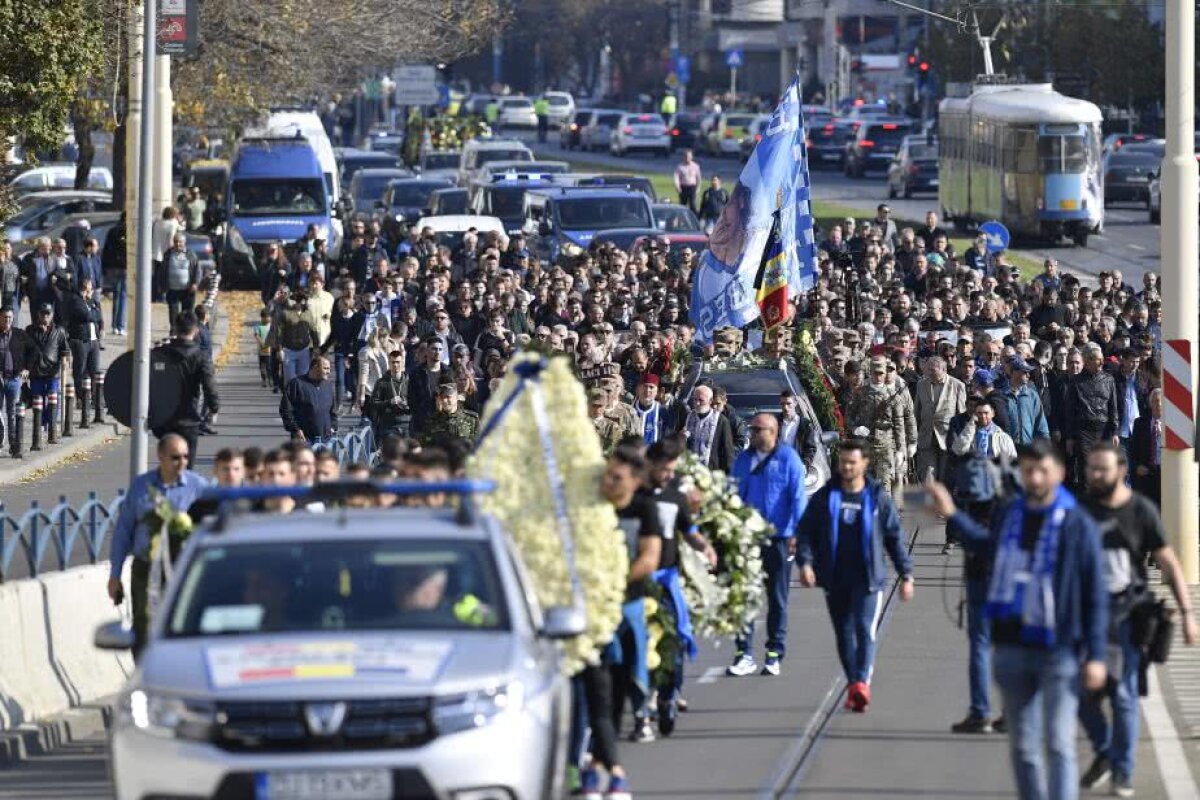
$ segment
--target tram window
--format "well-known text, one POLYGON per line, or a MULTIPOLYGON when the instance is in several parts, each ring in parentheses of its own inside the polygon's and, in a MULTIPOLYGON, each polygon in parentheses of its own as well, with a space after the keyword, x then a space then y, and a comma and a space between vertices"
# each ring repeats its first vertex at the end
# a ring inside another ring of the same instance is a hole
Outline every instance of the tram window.
POLYGON ((1026 173, 1031 174, 1037 172, 1038 164, 1038 146, 1037 135, 1034 130, 1018 129, 1014 131, 1015 171, 1019 173, 1026 173))
POLYGON ((1084 136, 1041 136, 1038 146, 1041 170, 1044 174, 1063 173, 1082 173, 1086 167, 1086 148, 1084 136))

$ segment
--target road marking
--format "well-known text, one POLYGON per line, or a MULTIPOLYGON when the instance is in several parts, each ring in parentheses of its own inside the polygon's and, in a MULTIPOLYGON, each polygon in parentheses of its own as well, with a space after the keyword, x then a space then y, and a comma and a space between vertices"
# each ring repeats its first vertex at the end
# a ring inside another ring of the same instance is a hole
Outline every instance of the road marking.
POLYGON ((1156 669, 1149 669, 1148 674, 1148 694, 1143 703, 1147 727, 1164 786, 1167 800, 1200 800, 1200 793, 1192 776, 1180 737, 1166 706, 1159 687, 1156 669))
POLYGON ((1140 251, 1145 251, 1147 248, 1141 245, 1134 243, 1127 243, 1127 246, 1132 249, 1140 251))
POLYGON ((720 677, 724 674, 725 668, 721 667, 709 667, 696 682, 699 684, 709 684, 716 683, 719 677, 720 677))

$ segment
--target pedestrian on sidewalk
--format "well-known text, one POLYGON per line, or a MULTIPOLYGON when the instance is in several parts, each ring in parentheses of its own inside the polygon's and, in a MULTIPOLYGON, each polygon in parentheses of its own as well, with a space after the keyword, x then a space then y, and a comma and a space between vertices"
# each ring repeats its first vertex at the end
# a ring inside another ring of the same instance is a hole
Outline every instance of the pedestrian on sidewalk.
POLYGON ((6 241, 0 244, 0 309, 9 308, 18 309, 20 304, 20 268, 12 257, 12 244, 6 241))
POLYGON ((706 233, 711 234, 716 222, 721 216, 730 199, 729 192, 722 187, 721 179, 715 175, 710 178, 710 186, 704 191, 698 212, 699 219, 706 233))
POLYGON ((1104 557, 1110 616, 1108 673, 1110 677, 1102 691, 1086 693, 1080 703, 1079 718, 1096 755, 1081 779, 1081 788, 1096 789, 1111 777, 1111 790, 1117 797, 1133 797, 1134 760, 1139 730, 1139 676, 1143 666, 1143 652, 1137 641, 1138 615, 1154 598, 1146 568, 1147 558, 1152 556, 1173 591, 1186 644, 1195 645, 1198 633, 1187 586, 1174 551, 1166 542, 1166 535, 1156 505, 1127 486, 1128 463, 1123 447, 1102 441, 1092 449, 1087 458, 1088 495, 1083 503, 1098 525, 1104 557), (1106 696, 1111 706, 1112 720, 1105 717, 1102 706, 1106 696))
POLYGON ((161 439, 169 434, 176 434, 184 438, 188 446, 188 451, 195 464, 198 438, 202 424, 207 421, 215 424, 220 405, 211 359, 207 357, 197 342, 199 323, 193 311, 183 311, 174 322, 174 336, 169 343, 157 348, 166 364, 171 365, 180 381, 180 396, 175 410, 166 423, 153 429, 152 434, 161 439))
POLYGON ((106 238, 102 252, 103 269, 111 285, 112 297, 112 318, 111 333, 116 336, 123 336, 126 332, 127 280, 126 227, 126 217, 124 211, 106 238))
POLYGON ((396 348, 388 354, 388 374, 380 378, 372 389, 368 402, 364 404, 363 413, 372 423, 376 442, 382 442, 389 434, 407 439, 411 416, 408 403, 409 383, 405 369, 406 355, 402 345, 397 344, 396 348))
POLYGON ((334 384, 331 380, 331 366, 329 358, 321 353, 313 358, 308 373, 292 379, 285 388, 280 401, 280 414, 285 428, 294 440, 312 444, 326 441, 336 434, 338 421, 337 404, 334 394, 334 384))
POLYGON ((7 439, 10 453, 15 457, 20 451, 20 443, 17 439, 16 419, 17 409, 21 402, 21 389, 28 372, 27 366, 34 352, 32 341, 25 332, 15 327, 15 309, 9 306, 0 307, 0 445, 7 439))
POLYGON ((134 638, 133 655, 136 661, 146 643, 149 623, 148 592, 151 565, 150 561, 151 539, 150 521, 158 501, 163 498, 175 511, 186 511, 207 487, 207 481, 197 473, 188 469, 189 452, 184 438, 176 434, 167 434, 160 439, 157 449, 159 466, 134 478, 121 505, 112 534, 110 575, 106 591, 115 606, 124 601, 125 593, 121 578, 126 558, 132 556, 130 596, 131 596, 134 638))
POLYGON ((99 304, 94 295, 93 276, 89 273, 81 273, 77 291, 65 292, 61 307, 62 322, 67 332, 72 358, 72 379, 76 392, 80 391, 85 378, 91 378, 94 383, 101 370, 100 357, 100 329, 103 315, 99 304))
MULTIPOLYGON (((738 454, 731 473, 743 502, 759 511, 774 529, 772 538, 762 546, 761 556, 766 576, 767 592, 767 636, 762 675, 778 676, 786 653, 787 607, 791 574, 797 546, 795 530, 806 508, 805 467, 799 454, 794 448, 779 441, 779 422, 773 414, 759 413, 750 422, 750 447, 738 454)), ((753 653, 754 624, 752 620, 737 639, 734 661, 727 669, 727 675, 746 676, 758 670, 753 653)))
POLYGON ((62 359, 71 352, 66 331, 55 323, 53 303, 43 302, 38 306, 35 320, 26 330, 33 346, 28 368, 31 397, 40 397, 48 410, 43 416, 42 427, 49 428, 52 417, 51 408, 56 409, 60 388, 60 374, 62 359))
POLYGON ((1063 455, 1049 440, 1039 439, 1018 451, 1022 492, 998 508, 986 526, 959 510, 945 486, 933 481, 926 486, 936 511, 947 519, 966 549, 989 555, 994 566, 985 610, 992 627, 994 677, 1002 692, 1013 772, 1021 800, 1072 800, 1078 796, 1079 781, 1075 737, 1081 683, 1088 692, 1102 689, 1108 676, 1105 663, 1109 614, 1099 534, 1095 522, 1063 485, 1067 468, 1063 455))
POLYGON ((838 474, 814 494, 798 525, 796 552, 803 587, 821 586, 835 632, 839 656, 848 684, 846 708, 861 713, 868 707, 879 620, 883 610, 883 589, 889 578, 884 561, 885 550, 900 577, 899 595, 902 601, 910 601, 914 594, 913 565, 903 540, 900 517, 884 485, 867 475, 871 446, 859 439, 847 439, 839 445, 838 474))
POLYGON ((164 266, 164 261, 173 244, 176 234, 182 232, 182 225, 178 219, 179 215, 177 209, 172 206, 167 206, 163 210, 160 218, 155 220, 152 225, 151 255, 152 261, 152 301, 161 303, 166 296, 167 282, 164 266))
POLYGON ((169 321, 173 324, 177 316, 183 311, 194 309, 196 293, 201 277, 197 256, 187 248, 186 235, 181 232, 174 235, 171 248, 164 253, 163 279, 165 286, 169 321))
POLYGON ((680 204, 686 206, 694 213, 696 209, 697 191, 702 179, 702 172, 700 166, 694 159, 694 152, 690 149, 686 149, 683 154, 683 161, 676 166, 674 173, 674 182, 680 204))

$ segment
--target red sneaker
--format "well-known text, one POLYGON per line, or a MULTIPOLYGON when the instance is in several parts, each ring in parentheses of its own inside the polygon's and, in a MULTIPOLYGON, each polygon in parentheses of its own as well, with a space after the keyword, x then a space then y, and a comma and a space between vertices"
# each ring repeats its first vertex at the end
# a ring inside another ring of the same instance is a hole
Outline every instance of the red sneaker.
POLYGON ((862 713, 865 709, 869 702, 869 689, 864 682, 853 682, 848 688, 847 706, 851 710, 857 713, 862 713))

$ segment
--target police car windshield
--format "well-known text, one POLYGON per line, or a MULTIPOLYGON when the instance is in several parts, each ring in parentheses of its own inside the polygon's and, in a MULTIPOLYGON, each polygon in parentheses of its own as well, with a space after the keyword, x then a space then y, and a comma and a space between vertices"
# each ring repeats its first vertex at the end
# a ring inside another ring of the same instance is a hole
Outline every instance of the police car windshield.
POLYGON ((190 564, 175 603, 168 616, 167 637, 181 637, 336 631, 396 630, 508 630, 509 621, 492 553, 485 542, 443 539, 385 540, 341 539, 335 541, 212 545, 203 547, 190 564))
POLYGON ((496 161, 533 161, 532 153, 528 150, 524 149, 488 149, 478 151, 477 158, 477 164, 481 166, 488 163, 496 161))
POLYGON ((563 228, 577 230, 599 230, 636 227, 645 228, 654 227, 646 200, 640 197, 606 197, 604 198, 582 198, 562 200, 557 204, 559 220, 563 228))

